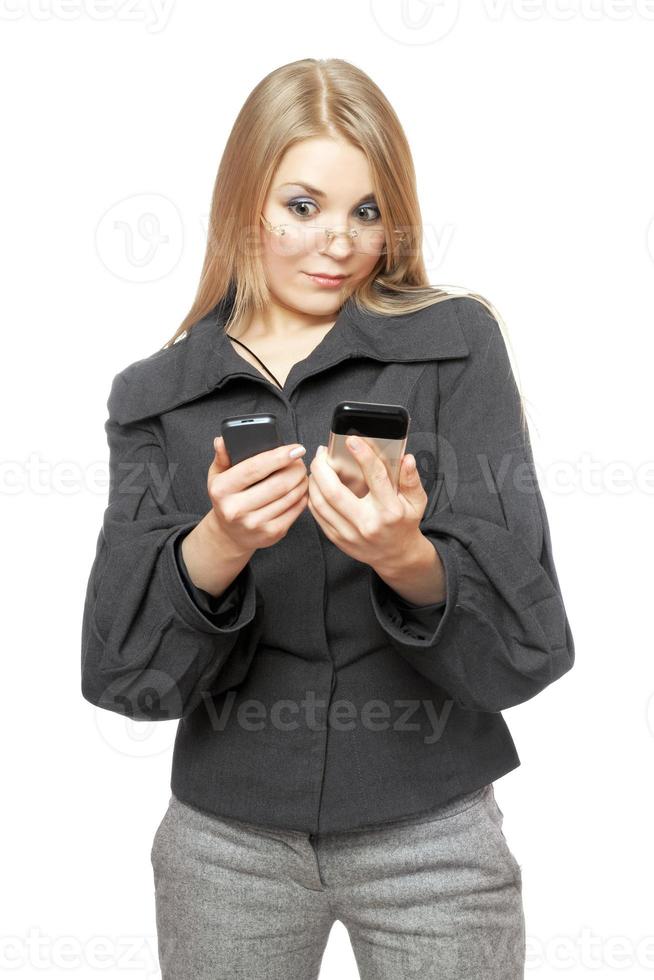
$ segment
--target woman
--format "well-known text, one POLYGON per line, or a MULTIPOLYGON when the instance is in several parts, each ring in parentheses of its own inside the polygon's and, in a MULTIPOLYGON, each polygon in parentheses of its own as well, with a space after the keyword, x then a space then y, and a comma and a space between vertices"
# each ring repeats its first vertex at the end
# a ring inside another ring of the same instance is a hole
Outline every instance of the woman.
POLYGON ((152 846, 160 962, 166 978, 316 978, 333 921, 345 923, 363 980, 523 976, 525 935, 520 866, 505 840, 491 782, 521 764, 501 711, 534 696, 573 666, 574 647, 553 561, 552 546, 519 395, 497 318, 482 297, 429 287, 421 254, 422 229, 411 156, 399 121, 381 92, 364 73, 344 61, 307 59, 278 68, 260 82, 242 108, 225 149, 214 190, 209 243, 198 295, 186 319, 164 348, 116 374, 109 397, 110 494, 86 596, 82 647, 82 694, 98 706, 139 719, 178 719, 169 803, 152 846), (370 492, 355 497, 317 448, 326 444, 334 405, 346 399, 404 405, 412 418, 397 491, 368 441, 347 442, 370 492), (232 465, 219 432, 224 417, 274 413, 284 445, 232 465))

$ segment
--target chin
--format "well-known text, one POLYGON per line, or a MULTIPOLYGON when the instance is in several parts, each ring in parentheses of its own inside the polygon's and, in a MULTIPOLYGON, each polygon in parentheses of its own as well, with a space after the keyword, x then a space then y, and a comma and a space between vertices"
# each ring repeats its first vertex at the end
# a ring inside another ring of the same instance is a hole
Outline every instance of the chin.
POLYGON ((333 291, 329 290, 322 294, 308 296, 305 292, 294 297, 293 305, 304 312, 321 316, 329 313, 338 310, 349 294, 349 290, 339 290, 333 291))

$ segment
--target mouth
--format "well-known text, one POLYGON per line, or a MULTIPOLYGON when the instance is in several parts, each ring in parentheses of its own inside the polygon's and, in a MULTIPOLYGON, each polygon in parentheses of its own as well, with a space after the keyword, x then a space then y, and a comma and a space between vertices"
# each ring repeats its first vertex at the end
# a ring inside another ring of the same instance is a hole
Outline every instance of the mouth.
POLYGON ((313 273, 304 272, 304 274, 310 279, 315 282, 322 285, 337 285, 343 282, 347 277, 344 275, 333 275, 319 272, 313 273))

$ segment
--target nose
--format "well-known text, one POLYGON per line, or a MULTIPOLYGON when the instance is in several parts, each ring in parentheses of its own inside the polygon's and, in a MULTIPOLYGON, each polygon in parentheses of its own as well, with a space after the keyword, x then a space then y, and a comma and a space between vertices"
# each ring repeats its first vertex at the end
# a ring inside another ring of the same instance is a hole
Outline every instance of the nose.
POLYGON ((336 226, 331 229, 335 233, 333 237, 327 239, 323 247, 318 250, 321 255, 329 254, 335 256, 349 256, 354 249, 354 245, 351 236, 345 232, 349 231, 349 228, 338 229, 336 226))

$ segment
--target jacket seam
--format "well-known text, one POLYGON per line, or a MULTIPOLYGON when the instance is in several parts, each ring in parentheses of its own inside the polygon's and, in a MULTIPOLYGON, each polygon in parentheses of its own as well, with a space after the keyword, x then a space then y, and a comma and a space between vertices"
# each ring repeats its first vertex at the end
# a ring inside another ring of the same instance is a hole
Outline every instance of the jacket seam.
POLYGON ((427 362, 414 382, 407 395, 407 401, 409 409, 411 408, 416 390, 421 382, 424 375, 428 372, 431 367, 433 362, 427 362))
MULTIPOLYGON (((470 361, 468 359, 464 368, 459 376, 454 383, 452 388, 445 399, 440 402, 440 409, 446 406, 461 386, 466 381, 466 371, 470 361)), ((462 322, 455 305, 453 305, 453 309, 454 315, 463 334, 467 342, 467 337, 463 328, 462 322)), ((493 339, 491 333, 488 339, 488 343, 483 356, 487 354, 493 339)), ((493 319, 494 323, 500 328, 494 316, 493 319)), ((469 352, 474 355, 472 347, 469 352)), ((439 371, 439 383, 440 381, 440 369, 439 371)), ((439 396, 440 394, 440 383, 439 385, 439 396)))
MULTIPOLYGON (((158 421, 159 416, 155 416, 154 423, 156 429, 152 426, 150 430, 157 445, 163 457, 167 462, 169 461, 168 448, 166 444, 163 435, 159 436, 159 431, 162 427, 158 421)), ((178 505, 179 509, 187 513, 195 513, 190 503, 184 496, 181 485, 176 492, 173 487, 173 478, 171 478, 171 491, 174 504, 178 505)))

